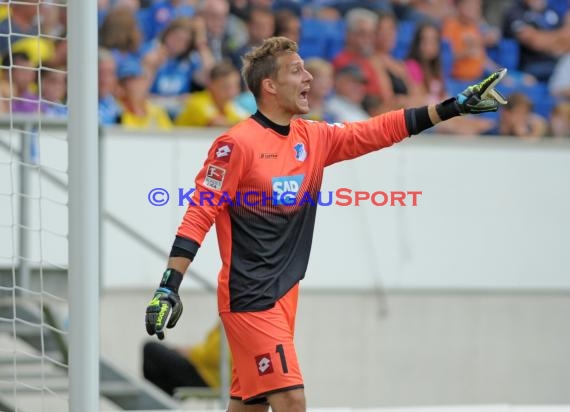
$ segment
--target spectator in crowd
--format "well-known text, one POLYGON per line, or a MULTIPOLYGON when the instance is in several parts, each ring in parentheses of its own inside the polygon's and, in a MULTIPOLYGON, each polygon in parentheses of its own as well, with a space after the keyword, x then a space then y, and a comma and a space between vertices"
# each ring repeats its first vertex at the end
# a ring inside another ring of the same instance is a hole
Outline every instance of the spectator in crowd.
POLYGON ((122 109, 116 98, 117 88, 117 67, 112 53, 106 49, 100 48, 98 52, 98 108, 99 124, 106 125, 116 124, 120 122, 122 113, 122 109))
MULTIPOLYGON (((229 0, 230 13, 243 21, 246 21, 252 1, 248 0, 229 0)), ((270 3, 268 7, 271 7, 271 0, 270 3)))
POLYGON ((563 100, 570 101, 570 53, 563 56, 558 62, 555 68, 554 72, 549 81, 549 90, 551 94, 555 97, 563 100))
POLYGON ((121 124, 126 127, 134 128, 155 129, 169 129, 173 126, 169 116, 165 109, 151 102, 149 98, 150 78, 149 74, 144 72, 143 68, 138 60, 132 58, 123 60, 118 67, 119 92, 121 105, 123 109, 121 117, 121 124))
MULTIPOLYGON (((417 27, 405 64, 411 81, 415 84, 419 91, 417 104, 433 104, 444 99, 448 95, 445 85, 441 57, 441 32, 434 23, 424 22, 417 27)), ((432 133, 463 135, 474 135, 490 132, 495 125, 494 121, 486 118, 473 116, 464 116, 451 119, 447 122, 441 123, 434 127, 432 133)))
POLYGON ((250 90, 246 88, 236 97, 235 102, 240 108, 249 114, 254 114, 257 110, 257 104, 253 95, 250 90))
POLYGON ((150 6, 139 11, 139 19, 145 42, 149 42, 158 37, 170 24, 173 20, 181 18, 189 18, 195 15, 194 1, 184 0, 154 0, 150 6))
POLYGON ((57 38, 53 40, 54 46, 53 54, 46 60, 43 61, 42 65, 53 68, 60 67, 67 67, 67 34, 68 33, 64 32, 57 38))
POLYGON ((368 113, 363 109, 362 105, 366 95, 366 77, 359 65, 349 64, 338 69, 335 74, 334 81, 334 94, 327 102, 324 109, 333 116, 335 120, 339 122, 350 121, 359 121, 369 119, 368 113))
POLYGON ((403 61, 398 60, 392 56, 392 51, 396 45, 397 25, 395 15, 388 13, 380 13, 377 26, 374 43, 374 53, 370 59, 376 71, 381 87, 380 98, 389 105, 387 109, 405 108, 422 105, 418 98, 419 94, 417 85, 410 80, 406 66, 403 61))
POLYGON ((99 45, 104 48, 111 50, 119 66, 123 60, 142 59, 142 34, 133 10, 124 6, 115 6, 107 14, 99 31, 100 38, 99 45))
POLYGON ((453 56, 453 65, 451 73, 452 77, 461 81, 471 82, 476 80, 482 78, 488 65, 488 55, 487 57, 485 38, 480 28, 482 8, 481 0, 456 0, 457 10, 457 15, 446 19, 443 25, 442 31, 442 35, 451 45, 453 56))
POLYGON ((54 69, 42 68, 40 72, 40 86, 41 112, 46 115, 53 117, 66 117, 68 112, 66 104, 67 86, 67 73, 65 72, 65 68, 54 69))
POLYGON ((500 135, 522 137, 540 137, 545 135, 547 131, 547 123, 545 119, 533 112, 533 103, 524 93, 516 92, 507 97, 508 104, 502 109, 499 130, 500 135))
POLYGON ((36 67, 47 65, 54 58, 55 52, 55 44, 54 40, 40 37, 30 37, 28 38, 23 38, 12 43, 10 49, 11 47, 11 54, 22 53, 27 55, 32 65, 36 67))
POLYGON ((566 47, 570 52, 570 18, 561 15, 555 10, 550 8, 546 0, 517 0, 504 16, 503 29, 504 36, 508 38, 515 38, 520 44, 520 51, 519 70, 531 74, 539 80, 544 82, 548 81, 554 70, 559 55, 564 52, 566 47))
POLYGON ((429 22, 438 25, 446 18, 450 16, 454 10, 454 0, 391 0, 391 4, 394 12, 397 16, 399 20, 404 20, 415 21, 416 23, 429 22))
POLYGON ((201 18, 193 18, 181 17, 172 21, 143 58, 143 63, 152 75, 154 79, 151 88, 151 94, 156 97, 165 98, 154 101, 160 101, 162 105, 167 107, 171 117, 175 117, 178 113, 180 105, 197 84, 202 89, 206 82, 208 73, 214 63, 213 55, 209 49, 206 40, 205 28, 201 18))
POLYGON ((301 35, 301 20, 299 16, 292 11, 288 9, 281 9, 275 13, 275 36, 282 36, 290 39, 296 42, 299 42, 301 35))
POLYGON ((38 2, 39 4, 41 20, 41 35, 55 36, 60 37, 66 30, 66 8, 61 6, 65 3, 61 0, 52 0, 49 2, 38 2))
MULTIPOLYGON (((275 17, 269 8, 254 7, 249 9, 246 21, 248 34, 248 42, 232 54, 231 60, 235 67, 241 70, 242 64, 242 56, 246 54, 253 47, 259 46, 263 40, 273 35, 275 30, 275 17)), ((245 87, 245 83, 241 86, 245 87)))
POLYGON ((551 135, 557 137, 570 137, 570 102, 561 102, 555 106, 550 116, 550 121, 549 130, 551 135))
POLYGON ((10 68, 11 74, 5 73, 3 81, 11 83, 3 85, 3 89, 7 91, 7 95, 10 99, 12 112, 17 113, 37 113, 39 109, 39 101, 35 90, 37 90, 38 69, 32 63, 28 55, 24 53, 13 53, 15 54, 5 56, 2 62, 2 65, 10 68))
POLYGON ((227 127, 233 125, 246 118, 249 114, 239 107, 233 100, 240 94, 240 75, 236 68, 228 61, 222 61, 214 66, 211 70, 207 87, 204 91, 191 93, 186 102, 180 114, 176 119, 176 125, 181 126, 214 126, 227 127))
POLYGON ((8 17, 9 13, 9 8, 7 3, 4 3, 0 4, 0 21, 1 21, 8 17))
POLYGON ((209 0, 202 3, 197 13, 204 19, 207 33, 207 38, 208 44, 216 62, 218 62, 226 58, 231 58, 231 54, 242 46, 247 42, 247 31, 243 22, 238 18, 229 14, 229 4, 227 0, 209 0))
MULTIPOLYGON (((329 5, 333 7, 340 15, 344 16, 351 10, 357 8, 362 8, 370 10, 374 12, 393 12, 392 6, 388 0, 336 0, 330 1, 324 0, 326 1, 320 1, 321 6, 325 6, 329 5)), ((319 3, 316 1, 312 3, 319 3)))
MULTIPOLYGON (((10 78, 10 69, 9 64, 8 66, 0 68, 0 114, 7 113, 10 111, 10 106, 11 101, 10 97, 11 93, 10 78)), ((6 59, 3 59, 2 64, 3 65, 10 62, 6 62, 6 59)))
POLYGON ((436 25, 432 23, 423 23, 418 26, 415 32, 407 58, 405 63, 410 81, 415 85, 422 97, 423 104, 434 104, 442 100, 446 94, 441 58, 441 35, 440 31, 436 25))
POLYGON ((102 23, 105 17, 109 10, 110 6, 111 0, 97 0, 98 29, 99 28, 100 29, 102 23))
POLYGON ((318 121, 325 121, 333 124, 337 119, 332 114, 327 111, 326 103, 333 93, 334 77, 333 79, 334 71, 333 66, 325 60, 320 58, 310 58, 305 63, 305 68, 313 77, 308 97, 310 105, 310 111, 303 117, 307 119, 318 121))
POLYGON ((357 8, 348 12, 345 18, 346 22, 346 33, 345 48, 333 59, 333 65, 336 70, 350 64, 357 64, 364 75, 366 80, 366 93, 373 95, 381 95, 381 86, 377 71, 371 63, 370 58, 374 49, 374 38, 378 19, 377 14, 367 9, 357 8))
POLYGON ((200 387, 216 389, 221 387, 220 366, 221 325, 217 323, 208 333, 204 341, 196 345, 182 347, 170 348, 160 343, 153 341, 146 342, 143 347, 143 375, 148 380, 170 395, 174 395, 175 389, 182 387, 200 387))
MULTIPOLYGON (((55 1, 46 3, 36 1, 30 5, 24 3, 20 4, 16 3, 12 4, 11 29, 11 53, 26 53, 29 57, 32 65, 38 67, 43 66, 56 67, 65 66, 65 60, 60 58, 61 50, 60 44, 65 35, 66 9, 55 1), (40 28, 37 14, 38 8, 40 12, 41 24, 40 28), (17 36, 21 33, 25 36, 17 36), (40 35, 34 37, 29 35, 40 35)), ((0 45, 7 45, 7 37, 1 36, 4 28, 0 28, 0 45)), ((8 20, 0 24, 8 24, 8 20)))
MULTIPOLYGON (((34 36, 39 34, 39 17, 37 13, 38 7, 38 0, 23 0, 18 2, 9 2, 8 6, 9 16, 0 21, 0 56, 5 57, 10 51, 10 45, 31 35, 34 36)), ((30 60, 35 61, 39 60, 30 55, 30 60)))
POLYGON ((129 9, 136 14, 141 8, 142 4, 141 5, 141 0, 114 0, 112 1, 113 7, 123 8, 123 7, 129 9))

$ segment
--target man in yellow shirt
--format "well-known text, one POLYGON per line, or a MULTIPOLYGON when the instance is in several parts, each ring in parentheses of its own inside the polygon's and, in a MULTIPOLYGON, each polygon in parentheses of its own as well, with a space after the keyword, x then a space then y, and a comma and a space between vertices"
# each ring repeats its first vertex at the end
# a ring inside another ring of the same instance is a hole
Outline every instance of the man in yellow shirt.
POLYGON ((149 100, 150 80, 149 75, 144 72, 140 61, 131 58, 127 58, 119 63, 117 73, 120 89, 120 100, 123 110, 120 123, 125 127, 130 128, 157 129, 169 129, 173 126, 168 114, 164 108, 153 103, 149 100))
POLYGON ((218 322, 208 333, 204 341, 191 347, 174 349, 153 341, 146 342, 143 348, 143 374, 145 378, 172 396, 176 387, 208 387, 216 389, 220 387, 220 350, 221 326, 218 322))
POLYGON ((239 107, 233 100, 240 94, 240 76, 238 71, 231 63, 225 62, 219 62, 211 69, 208 84, 206 90, 198 92, 191 93, 185 103, 184 107, 174 123, 178 126, 197 126, 201 127, 210 126, 215 126, 226 127, 231 126, 248 117, 249 113, 239 107))

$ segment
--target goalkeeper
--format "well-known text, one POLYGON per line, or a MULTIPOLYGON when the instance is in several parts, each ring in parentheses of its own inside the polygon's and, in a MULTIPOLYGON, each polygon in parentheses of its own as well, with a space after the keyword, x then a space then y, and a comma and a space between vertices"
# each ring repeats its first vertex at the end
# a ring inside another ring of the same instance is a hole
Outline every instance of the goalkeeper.
POLYGON ((175 238, 165 273, 146 311, 146 329, 149 334, 164 338, 165 328, 173 328, 183 312, 178 292, 184 274, 195 257, 206 234, 215 222, 222 264, 218 277, 218 309, 227 337, 233 361, 229 412, 267 412, 269 404, 274 412, 302 412, 306 410, 303 380, 293 340, 299 283, 304 277, 308 262, 316 213, 316 203, 298 202, 308 194, 315 200, 320 189, 324 168, 392 145, 450 118, 466 114, 496 111, 505 100, 493 90, 506 71, 497 72, 453 98, 434 105, 385 113, 365 121, 339 124, 308 121, 295 116, 309 112, 308 93, 313 79, 297 52, 297 43, 283 37, 268 38, 244 57, 243 78, 256 99, 258 110, 254 115, 228 130, 215 140, 195 181, 194 203, 189 205, 175 238), (263 196, 245 204, 229 204, 237 192, 252 192, 263 196), (199 205, 204 195, 212 198, 212 203, 199 205))

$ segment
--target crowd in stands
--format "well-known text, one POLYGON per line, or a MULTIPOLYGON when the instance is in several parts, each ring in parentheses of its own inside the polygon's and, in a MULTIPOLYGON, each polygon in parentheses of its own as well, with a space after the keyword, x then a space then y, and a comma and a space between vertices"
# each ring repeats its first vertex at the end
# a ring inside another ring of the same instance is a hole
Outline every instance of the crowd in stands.
MULTIPOLYGON (((298 42, 300 54, 314 79, 310 93, 311 111, 306 118, 335 122, 362 120, 389 110, 430 104, 454 95, 501 66, 510 70, 498 89, 510 102, 497 113, 480 116, 464 116, 438 125, 431 133, 507 135, 525 137, 548 136, 570 136, 570 0, 139 0, 98 0, 99 39, 99 118, 102 125, 120 124, 125 127, 169 129, 180 126, 231 126, 255 112, 255 101, 240 76, 241 57, 268 37, 275 35, 288 37, 298 42)), ((40 113, 56 117, 66 116, 66 9, 64 0, 20 0, 0 3, 0 113, 40 113)))

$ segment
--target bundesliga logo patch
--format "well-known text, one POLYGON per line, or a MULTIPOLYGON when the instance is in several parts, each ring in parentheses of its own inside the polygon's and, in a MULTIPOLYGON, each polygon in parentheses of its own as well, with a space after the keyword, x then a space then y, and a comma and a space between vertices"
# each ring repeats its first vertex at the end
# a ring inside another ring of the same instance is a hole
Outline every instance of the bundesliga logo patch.
POLYGON ((220 167, 212 165, 209 165, 206 174, 204 181, 204 185, 212 189, 217 190, 221 190, 226 171, 226 170, 220 167))
POLYGON ((255 357, 255 359, 259 375, 261 376, 269 374, 274 372, 270 354, 266 353, 267 354, 260 355, 255 357))

